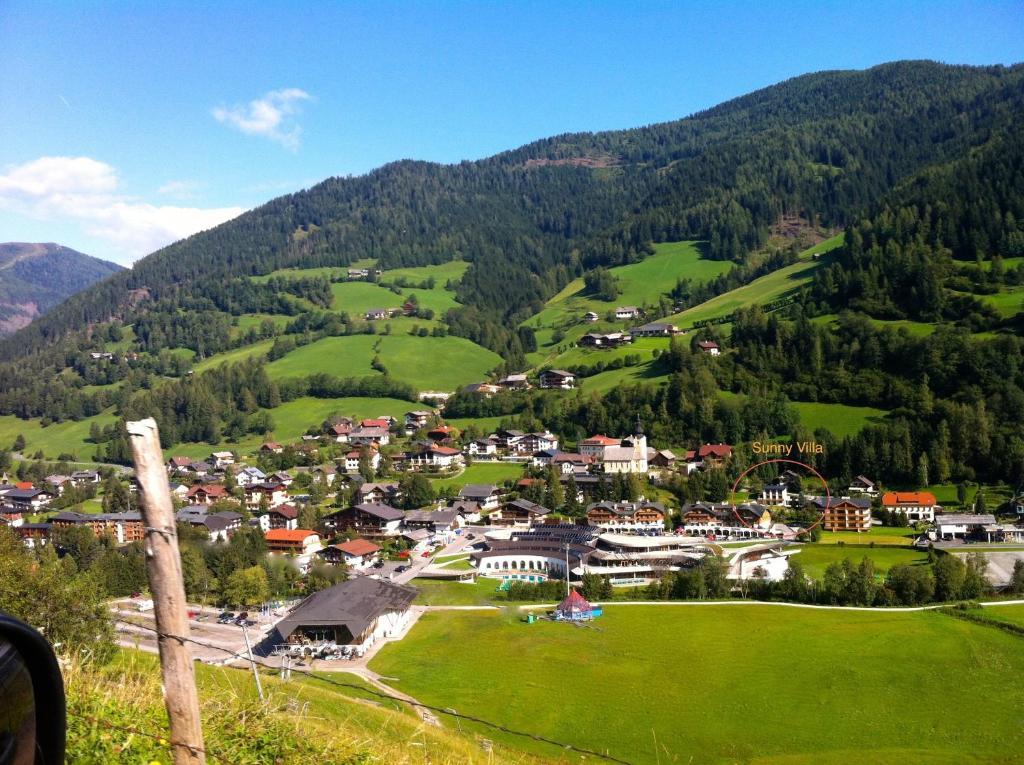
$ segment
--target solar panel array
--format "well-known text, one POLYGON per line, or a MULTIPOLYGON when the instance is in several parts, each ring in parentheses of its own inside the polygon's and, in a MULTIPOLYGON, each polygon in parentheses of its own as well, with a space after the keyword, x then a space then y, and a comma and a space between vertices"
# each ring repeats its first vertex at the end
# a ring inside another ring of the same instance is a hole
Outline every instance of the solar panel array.
POLYGON ((585 545, 591 542, 600 532, 599 528, 574 524, 546 524, 539 526, 534 526, 527 530, 514 533, 512 537, 525 541, 533 540, 538 541, 558 541, 562 543, 585 545))

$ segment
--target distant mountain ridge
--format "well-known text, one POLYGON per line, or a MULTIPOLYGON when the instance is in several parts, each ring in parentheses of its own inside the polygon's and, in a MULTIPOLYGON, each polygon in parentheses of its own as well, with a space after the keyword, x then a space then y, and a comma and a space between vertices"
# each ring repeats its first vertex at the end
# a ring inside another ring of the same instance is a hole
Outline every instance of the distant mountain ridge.
POLYGON ((117 264, 87 255, 56 243, 30 243, 10 242, 0 244, 0 336, 9 334, 25 326, 72 295, 124 269, 117 264))

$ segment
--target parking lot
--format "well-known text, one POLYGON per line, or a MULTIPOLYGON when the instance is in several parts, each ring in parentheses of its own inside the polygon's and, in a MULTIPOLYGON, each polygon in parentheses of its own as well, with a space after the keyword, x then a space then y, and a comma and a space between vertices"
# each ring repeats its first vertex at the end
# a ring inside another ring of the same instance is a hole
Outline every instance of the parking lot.
MULTIPOLYGON (((222 610, 191 605, 190 612, 193 616, 189 619, 190 635, 193 639, 211 645, 190 644, 190 650, 196 659, 209 663, 220 663, 230 658, 228 651, 245 655, 246 649, 242 627, 235 624, 221 624, 216 621, 222 610)), ((118 640, 119 644, 153 652, 157 652, 156 627, 153 610, 138 611, 138 600, 127 599, 111 603, 111 610, 115 615, 118 640)), ((261 642, 272 627, 275 618, 260 618, 261 614, 253 613, 250 617, 258 623, 248 628, 250 640, 254 647, 261 642)))

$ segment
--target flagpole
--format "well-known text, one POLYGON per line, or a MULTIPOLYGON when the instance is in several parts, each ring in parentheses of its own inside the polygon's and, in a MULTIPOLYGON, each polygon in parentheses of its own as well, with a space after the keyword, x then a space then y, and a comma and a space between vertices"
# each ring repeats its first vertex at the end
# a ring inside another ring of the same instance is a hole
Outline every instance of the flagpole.
POLYGON ((566 597, 568 598, 570 594, 569 577, 569 543, 567 542, 565 546, 566 556, 565 560, 566 562, 566 597))

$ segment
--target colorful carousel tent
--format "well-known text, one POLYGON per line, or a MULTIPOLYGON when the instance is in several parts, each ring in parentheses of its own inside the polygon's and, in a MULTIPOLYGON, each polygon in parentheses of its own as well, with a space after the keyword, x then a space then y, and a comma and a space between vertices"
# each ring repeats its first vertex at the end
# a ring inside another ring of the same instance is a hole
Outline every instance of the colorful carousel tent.
POLYGON ((592 606, 578 591, 574 590, 555 608, 555 618, 559 620, 574 621, 587 621, 603 614, 600 606, 592 606))

